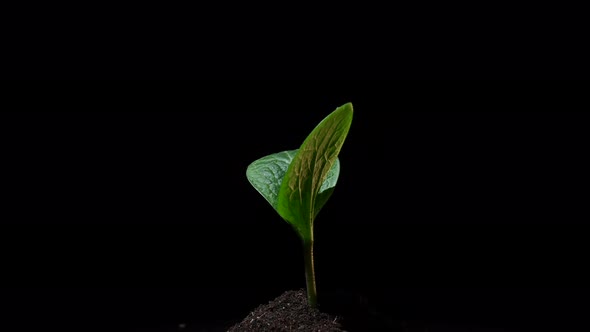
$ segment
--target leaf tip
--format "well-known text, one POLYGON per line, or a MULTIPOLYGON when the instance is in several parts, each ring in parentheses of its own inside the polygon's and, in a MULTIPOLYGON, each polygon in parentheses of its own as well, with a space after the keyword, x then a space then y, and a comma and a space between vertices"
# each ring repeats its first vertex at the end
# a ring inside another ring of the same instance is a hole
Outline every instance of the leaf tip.
POLYGON ((344 109, 349 112, 353 112, 353 106, 352 102, 348 102, 339 107, 343 109, 344 109))
POLYGON ((352 102, 347 102, 336 109, 334 113, 338 112, 339 113, 345 116, 345 117, 352 118, 353 114, 353 106, 352 102))

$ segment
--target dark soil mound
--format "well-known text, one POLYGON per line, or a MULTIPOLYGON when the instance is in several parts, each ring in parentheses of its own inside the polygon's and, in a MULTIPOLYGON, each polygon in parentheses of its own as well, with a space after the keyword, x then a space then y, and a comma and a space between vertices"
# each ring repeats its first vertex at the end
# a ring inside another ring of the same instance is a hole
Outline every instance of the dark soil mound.
POLYGON ((321 312, 317 309, 311 309, 308 305, 305 290, 299 290, 297 291, 288 291, 266 304, 260 306, 253 311, 241 322, 231 327, 227 332, 246 332, 250 331, 263 332, 267 331, 280 332, 294 331, 301 332, 341 332, 345 331, 340 324, 337 317, 321 312))

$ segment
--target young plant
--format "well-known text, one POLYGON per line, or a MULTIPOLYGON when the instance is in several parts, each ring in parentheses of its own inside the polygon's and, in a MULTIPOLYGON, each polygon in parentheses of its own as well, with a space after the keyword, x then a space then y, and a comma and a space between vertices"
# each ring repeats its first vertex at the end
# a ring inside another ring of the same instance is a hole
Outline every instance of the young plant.
POLYGON ((314 220, 331 195, 336 185, 340 170, 338 155, 348 133, 352 120, 353 108, 350 102, 339 107, 322 120, 307 137, 298 149, 284 151, 266 156, 251 163, 247 168, 246 175, 252 185, 270 204, 286 222, 292 226, 302 241, 304 256, 307 296, 309 305, 315 308, 317 304, 317 296, 313 256, 314 234, 313 230, 314 220))

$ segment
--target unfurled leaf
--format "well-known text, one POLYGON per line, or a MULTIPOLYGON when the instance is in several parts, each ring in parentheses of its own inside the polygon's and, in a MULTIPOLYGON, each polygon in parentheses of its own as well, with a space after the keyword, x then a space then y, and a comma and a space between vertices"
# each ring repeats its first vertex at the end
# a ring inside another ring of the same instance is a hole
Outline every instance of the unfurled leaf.
MULTIPOLYGON (((280 190, 282 180, 291 162, 299 149, 295 149, 272 154, 259 159, 251 163, 248 167, 246 173, 247 178, 251 184, 270 204, 276 210, 277 208, 278 194, 280 190)), ((320 195, 318 196, 319 208, 324 205, 334 188, 337 182, 339 174, 340 166, 339 160, 337 159, 327 176, 320 190, 320 195)))

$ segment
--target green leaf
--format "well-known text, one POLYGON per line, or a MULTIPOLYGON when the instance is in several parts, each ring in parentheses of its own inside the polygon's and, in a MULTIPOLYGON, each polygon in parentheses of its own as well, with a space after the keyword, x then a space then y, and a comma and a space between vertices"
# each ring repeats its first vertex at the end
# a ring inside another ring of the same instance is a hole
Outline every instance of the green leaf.
POLYGON ((334 187, 329 185, 324 188, 324 182, 330 179, 330 171, 337 162, 339 154, 352 122, 353 108, 350 102, 335 110, 320 122, 305 140, 291 162, 283 178, 276 202, 276 211, 298 231, 300 237, 305 241, 313 239, 313 221, 331 194, 334 187))
POLYGON ((247 178, 251 184, 270 204, 276 211, 277 207, 277 200, 282 180, 290 164, 297 152, 297 150, 288 150, 263 157, 251 163, 247 168, 246 174, 247 178))
MULTIPOLYGON (((291 162, 299 150, 295 149, 272 154, 259 159, 251 163, 247 168, 246 174, 247 178, 251 184, 270 204, 277 211, 278 200, 278 196, 283 178, 291 162)), ((340 168, 340 164, 337 159, 320 189, 320 195, 324 200, 321 205, 325 204, 333 189, 337 182, 340 168)))

